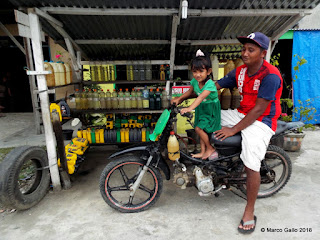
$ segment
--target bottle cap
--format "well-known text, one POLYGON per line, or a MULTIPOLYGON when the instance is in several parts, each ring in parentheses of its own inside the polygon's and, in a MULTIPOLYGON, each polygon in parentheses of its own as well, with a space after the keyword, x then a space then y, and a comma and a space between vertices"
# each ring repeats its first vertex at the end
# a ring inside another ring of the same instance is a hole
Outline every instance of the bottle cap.
POLYGON ((175 135, 175 132, 174 131, 170 131, 170 135, 175 135))

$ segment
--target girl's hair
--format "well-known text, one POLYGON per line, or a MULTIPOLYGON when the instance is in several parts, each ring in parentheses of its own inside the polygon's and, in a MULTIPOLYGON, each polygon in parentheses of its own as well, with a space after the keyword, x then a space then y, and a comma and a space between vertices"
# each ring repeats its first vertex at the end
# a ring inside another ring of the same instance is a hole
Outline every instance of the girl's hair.
MULTIPOLYGON (((192 59, 191 64, 191 70, 197 70, 206 69, 208 71, 212 66, 211 60, 207 53, 206 52, 204 56, 197 56, 192 59)), ((210 76, 213 80, 213 77, 212 72, 209 76, 208 74, 206 81, 210 79, 210 76)))

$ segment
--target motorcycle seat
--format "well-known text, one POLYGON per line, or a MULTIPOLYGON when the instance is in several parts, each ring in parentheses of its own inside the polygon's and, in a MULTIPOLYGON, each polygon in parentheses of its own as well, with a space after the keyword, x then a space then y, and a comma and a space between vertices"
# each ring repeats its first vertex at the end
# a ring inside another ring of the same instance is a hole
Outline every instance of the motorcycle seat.
POLYGON ((213 146, 218 146, 235 147, 241 147, 241 143, 242 139, 241 134, 240 132, 233 136, 229 137, 222 141, 216 138, 214 134, 211 135, 210 140, 211 143, 215 145, 213 146))

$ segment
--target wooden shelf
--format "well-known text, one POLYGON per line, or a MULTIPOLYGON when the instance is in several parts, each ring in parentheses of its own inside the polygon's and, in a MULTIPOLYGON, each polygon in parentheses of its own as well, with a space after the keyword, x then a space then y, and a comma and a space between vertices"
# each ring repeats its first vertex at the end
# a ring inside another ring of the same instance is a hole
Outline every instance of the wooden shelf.
POLYGON ((60 88, 73 85, 80 84, 83 82, 75 82, 77 83, 72 83, 64 85, 57 86, 53 87, 48 87, 48 89, 53 89, 60 88))
POLYGON ((117 80, 115 81, 85 81, 81 82, 85 85, 96 84, 164 84, 168 81, 158 80, 150 80, 138 81, 132 80, 134 81, 122 80, 117 80))
POLYGON ((99 110, 91 109, 85 110, 75 109, 71 109, 71 114, 75 114, 92 113, 106 113, 123 114, 121 113, 136 114, 147 113, 151 114, 156 113, 161 113, 165 110, 163 109, 159 110, 141 109, 97 109, 99 110))

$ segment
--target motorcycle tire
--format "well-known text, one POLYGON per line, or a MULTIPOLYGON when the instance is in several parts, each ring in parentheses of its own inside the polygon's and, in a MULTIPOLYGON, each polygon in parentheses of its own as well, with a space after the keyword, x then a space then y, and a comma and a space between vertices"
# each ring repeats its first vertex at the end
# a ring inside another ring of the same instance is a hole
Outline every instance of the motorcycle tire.
MULTIPOLYGON (((282 148, 273 145, 269 145, 264 159, 266 164, 271 171, 271 174, 274 175, 275 180, 268 183, 263 181, 263 177, 266 178, 266 171, 264 167, 265 166, 261 166, 260 172, 261 178, 261 182, 257 198, 266 198, 271 196, 275 194, 281 190, 285 186, 289 180, 291 176, 292 170, 292 164, 290 158, 286 152, 282 148)), ((240 190, 246 195, 246 185, 241 185, 240 190)), ((243 174, 245 174, 245 170, 243 166, 243 174)))
POLYGON ((138 177, 139 173, 146 162, 142 160, 137 156, 133 155, 126 155, 109 163, 103 171, 100 177, 100 192, 105 202, 111 207, 123 213, 131 213, 143 211, 153 206, 161 195, 163 184, 162 176, 158 169, 150 166, 143 177, 141 183, 134 196, 130 198, 130 188, 138 177))
POLYGON ((23 210, 31 208, 43 199, 49 189, 50 180, 49 169, 44 167, 48 166, 47 154, 45 150, 39 147, 23 146, 14 149, 6 156, 0 166, 0 201, 3 206, 14 209, 23 210))

